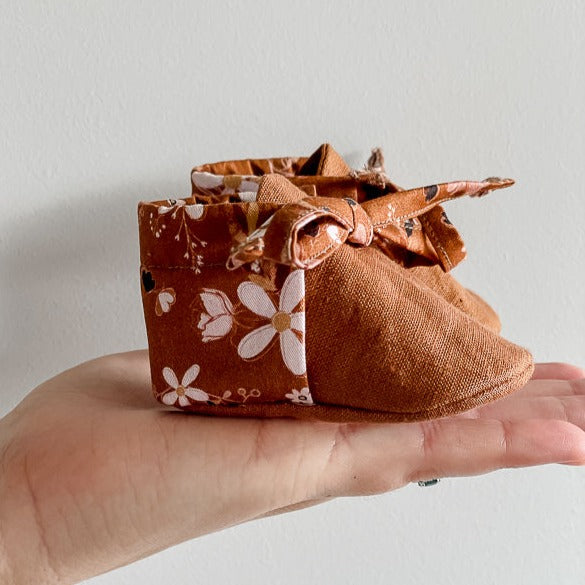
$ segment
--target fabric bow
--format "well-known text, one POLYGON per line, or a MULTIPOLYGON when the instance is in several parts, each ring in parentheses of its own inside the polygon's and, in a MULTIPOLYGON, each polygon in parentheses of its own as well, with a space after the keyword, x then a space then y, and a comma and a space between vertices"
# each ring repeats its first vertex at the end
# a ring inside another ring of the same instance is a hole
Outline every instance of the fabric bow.
POLYGON ((390 256, 396 258, 398 248, 426 258, 425 262, 439 263, 447 272, 465 258, 465 247, 457 231, 447 218, 440 204, 463 196, 480 197, 491 191, 511 186, 515 180, 491 177, 481 181, 456 181, 389 193, 359 203, 351 197, 338 198, 308 195, 281 175, 270 174, 263 177, 258 193, 258 200, 282 202, 283 205, 231 252, 226 265, 228 269, 234 269, 261 258, 303 269, 314 268, 343 245, 368 246, 373 243, 390 256))

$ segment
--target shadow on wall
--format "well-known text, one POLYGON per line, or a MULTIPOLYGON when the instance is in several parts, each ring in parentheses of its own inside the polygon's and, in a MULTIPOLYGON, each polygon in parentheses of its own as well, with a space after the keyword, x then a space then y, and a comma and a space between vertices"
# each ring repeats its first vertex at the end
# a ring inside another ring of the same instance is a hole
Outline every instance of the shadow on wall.
POLYGON ((137 206, 139 201, 166 198, 160 193, 175 193, 174 197, 185 197, 189 194, 177 194, 185 187, 169 189, 169 182, 142 184, 98 190, 75 190, 51 202, 46 198, 37 206, 19 217, 3 234, 5 244, 0 252, 2 313, 2 335, 0 339, 0 364, 7 386, 26 391, 43 379, 80 361, 108 353, 146 347, 146 337, 141 306, 137 206))

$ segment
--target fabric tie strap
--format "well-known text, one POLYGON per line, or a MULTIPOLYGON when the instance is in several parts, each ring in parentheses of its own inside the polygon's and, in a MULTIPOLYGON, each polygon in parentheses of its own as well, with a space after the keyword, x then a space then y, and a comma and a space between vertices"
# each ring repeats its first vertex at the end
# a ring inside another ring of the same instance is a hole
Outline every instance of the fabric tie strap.
POLYGON ((491 191, 514 185, 514 180, 491 177, 481 181, 456 181, 385 194, 359 203, 351 197, 328 197, 309 195, 279 174, 268 174, 261 179, 257 201, 272 201, 284 204, 231 252, 226 265, 228 269, 235 269, 247 263, 265 259, 303 269, 314 268, 343 245, 368 246, 374 242, 389 256, 396 245, 403 246, 409 227, 411 231, 415 220, 431 244, 430 251, 421 253, 448 271, 465 257, 465 247, 455 228, 448 222, 440 204, 463 196, 480 197, 491 191))

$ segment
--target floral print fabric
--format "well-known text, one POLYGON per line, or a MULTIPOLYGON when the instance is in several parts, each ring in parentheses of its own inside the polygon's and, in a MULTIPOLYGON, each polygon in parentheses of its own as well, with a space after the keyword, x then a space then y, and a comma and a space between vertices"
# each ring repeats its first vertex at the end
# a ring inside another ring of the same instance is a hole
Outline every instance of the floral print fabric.
POLYGON ((210 196, 213 200, 219 202, 228 199, 232 195, 236 195, 242 201, 254 201, 258 190, 259 178, 254 176, 235 176, 229 175, 225 176, 217 175, 211 173, 194 171, 192 174, 192 182, 194 187, 202 194, 210 196))
POLYGON ((306 406, 315 402, 286 396, 308 387, 305 340, 305 294, 304 271, 257 261, 235 271, 228 271, 225 265, 231 247, 259 230, 258 223, 266 223, 272 211, 270 207, 261 210, 251 201, 242 201, 237 205, 190 204, 183 200, 170 200, 140 204, 142 297, 149 342, 154 394, 163 404, 184 410, 223 409, 238 410, 250 404, 285 403, 306 406), (229 208, 232 216, 224 214, 229 208), (196 256, 190 251, 197 248, 196 256))

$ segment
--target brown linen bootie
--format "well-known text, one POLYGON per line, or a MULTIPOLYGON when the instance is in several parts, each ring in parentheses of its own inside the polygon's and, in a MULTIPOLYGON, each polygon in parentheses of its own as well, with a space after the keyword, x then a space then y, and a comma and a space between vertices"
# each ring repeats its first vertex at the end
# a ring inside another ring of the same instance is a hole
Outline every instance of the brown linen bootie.
POLYGON ((407 190, 399 189, 378 170, 352 171, 332 149, 325 155, 220 162, 194 168, 192 198, 138 203, 143 302, 149 345, 153 392, 162 403, 197 413, 242 416, 288 416, 336 421, 417 421, 455 414, 503 396, 523 386, 534 371, 531 353, 499 336, 479 297, 472 295, 464 306, 456 306, 462 292, 441 277, 464 257, 463 242, 446 218, 439 203, 466 195, 475 196, 513 184, 512 180, 491 178, 481 182, 460 181, 407 190))

